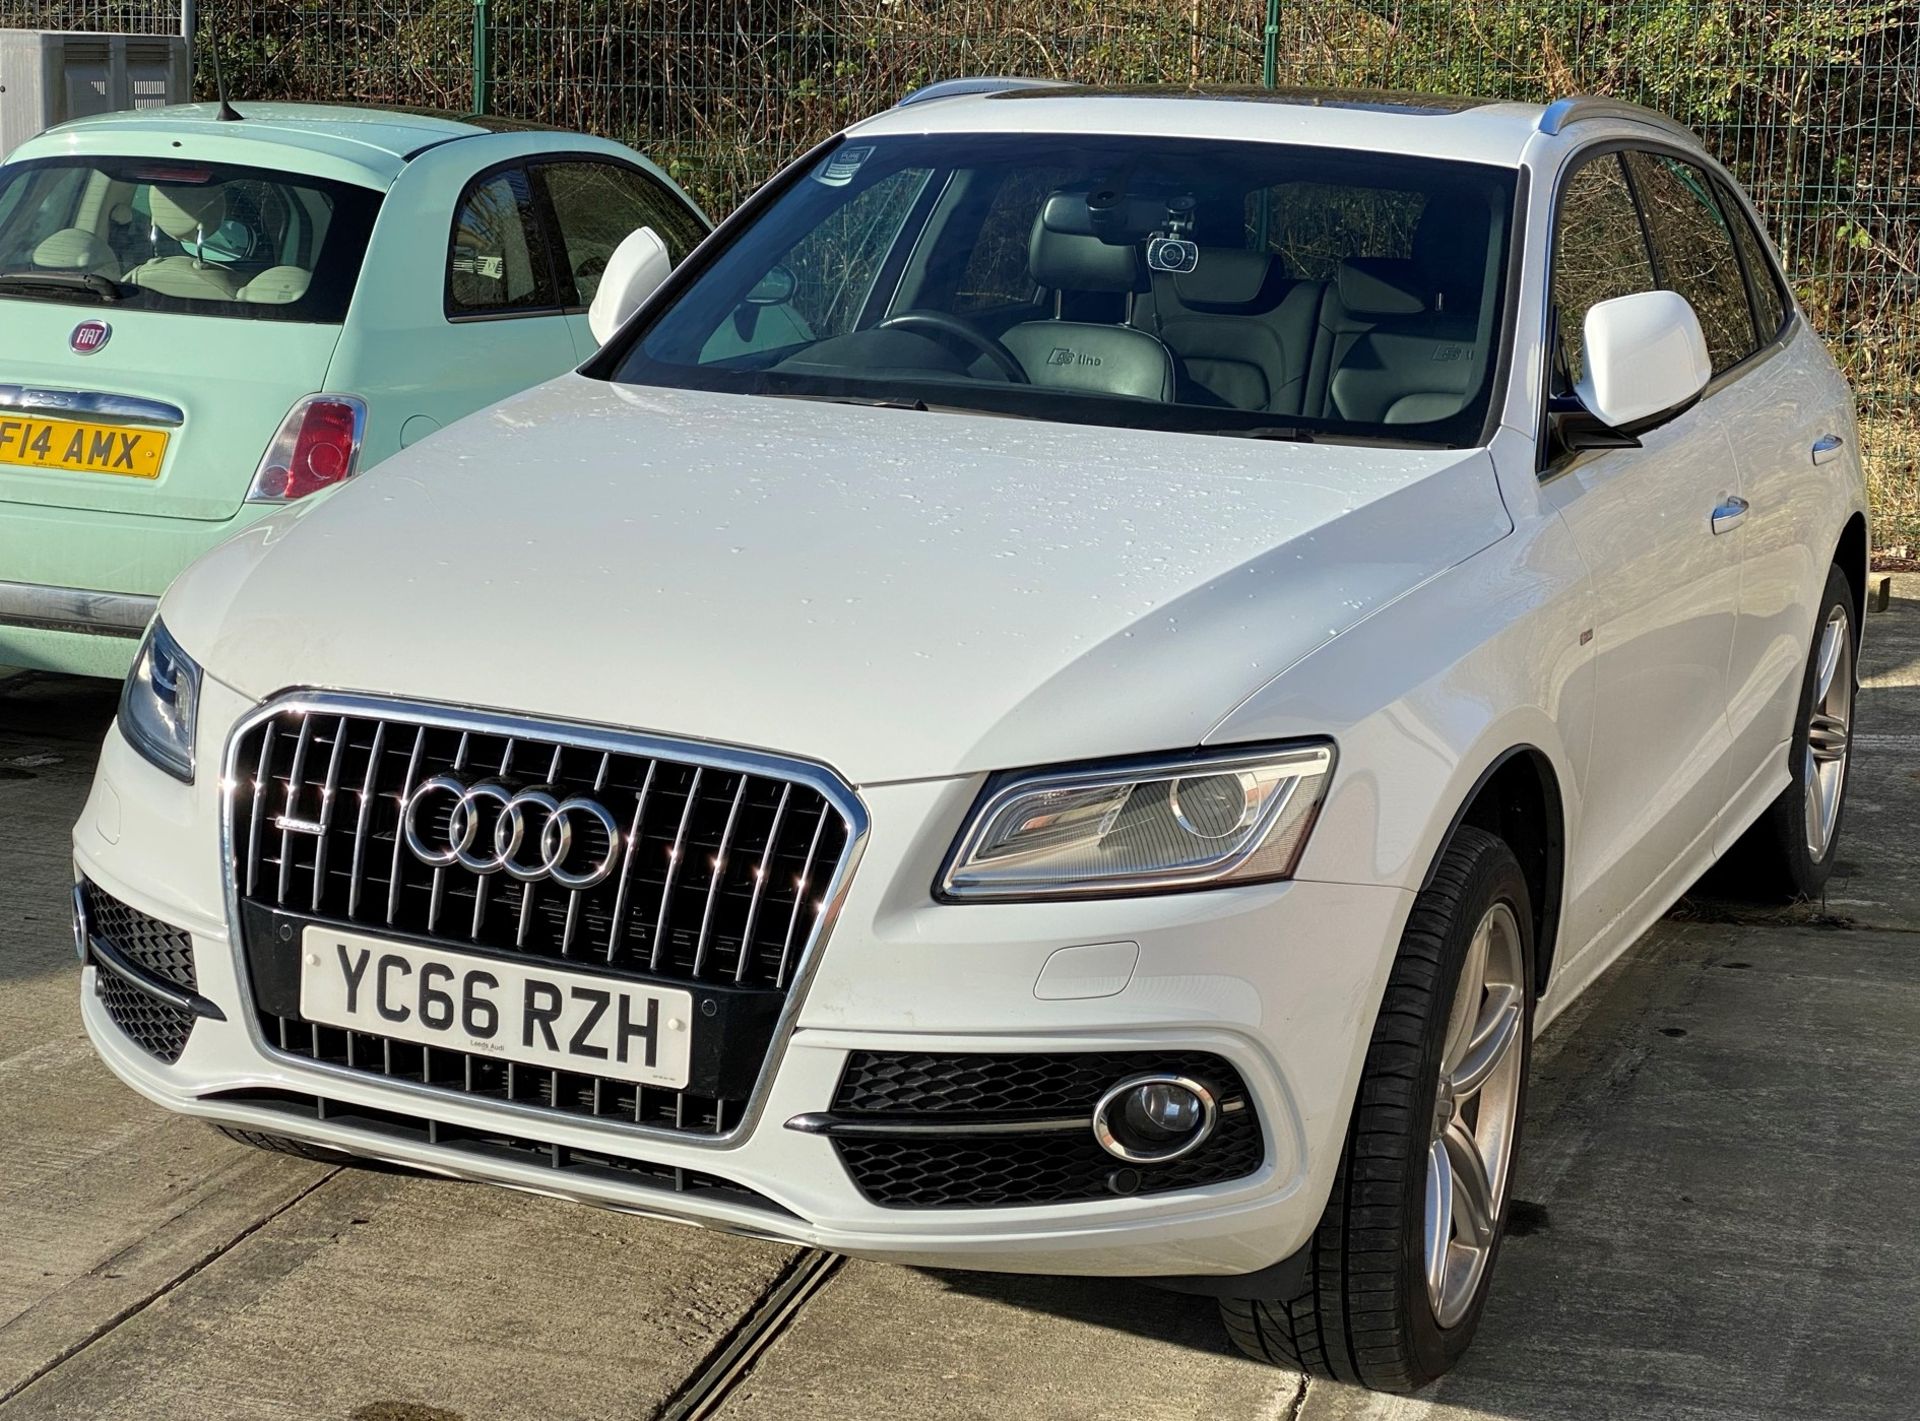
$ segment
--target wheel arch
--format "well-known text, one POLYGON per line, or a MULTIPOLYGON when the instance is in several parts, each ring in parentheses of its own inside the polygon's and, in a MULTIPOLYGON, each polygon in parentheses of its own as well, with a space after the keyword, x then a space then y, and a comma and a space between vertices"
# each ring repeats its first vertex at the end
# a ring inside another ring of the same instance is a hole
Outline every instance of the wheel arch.
POLYGON ((1870 553, 1867 520, 1863 513, 1854 511, 1840 534, 1833 557, 1833 565, 1838 566, 1847 578, 1853 596, 1855 612, 1855 636, 1857 644, 1861 633, 1861 621, 1865 614, 1870 553))
POLYGON ((1426 890, 1460 827, 1469 824, 1501 837, 1518 857, 1530 891, 1534 934, 1533 986, 1536 999, 1544 994, 1552 974, 1561 923, 1564 895, 1567 830, 1564 795, 1551 758, 1536 745, 1523 743, 1509 746, 1484 767, 1452 815, 1419 887, 1426 890))

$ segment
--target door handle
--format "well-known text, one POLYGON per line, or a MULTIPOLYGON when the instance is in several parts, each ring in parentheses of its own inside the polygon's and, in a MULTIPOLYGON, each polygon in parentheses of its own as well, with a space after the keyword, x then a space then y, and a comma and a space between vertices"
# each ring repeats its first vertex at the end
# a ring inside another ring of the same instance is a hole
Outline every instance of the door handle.
POLYGON ((1714 535, 1730 532, 1741 524, 1750 508, 1749 502, 1745 498, 1730 495, 1711 512, 1711 530, 1714 535))
POLYGON ((1816 465, 1825 464, 1837 456, 1843 444, 1842 438, 1834 434, 1828 434, 1815 441, 1811 447, 1812 462, 1816 465))

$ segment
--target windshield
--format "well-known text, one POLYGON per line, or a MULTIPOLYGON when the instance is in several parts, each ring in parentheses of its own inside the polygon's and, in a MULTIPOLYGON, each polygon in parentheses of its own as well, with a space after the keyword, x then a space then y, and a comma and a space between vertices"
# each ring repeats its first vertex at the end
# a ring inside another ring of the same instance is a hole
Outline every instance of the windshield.
POLYGON ((0 296, 247 318, 337 324, 345 315, 381 196, 370 190, 284 172, 220 164, 127 158, 61 158, 0 166, 0 296))
POLYGON ((791 180, 722 250, 700 253, 664 310, 597 369, 625 382, 773 395, 914 403, 1085 423, 1291 438, 1353 438, 1369 442, 1469 445, 1481 440, 1498 340, 1515 172, 1505 168, 1258 143, 1128 136, 1024 134, 919 136, 845 141, 791 180))

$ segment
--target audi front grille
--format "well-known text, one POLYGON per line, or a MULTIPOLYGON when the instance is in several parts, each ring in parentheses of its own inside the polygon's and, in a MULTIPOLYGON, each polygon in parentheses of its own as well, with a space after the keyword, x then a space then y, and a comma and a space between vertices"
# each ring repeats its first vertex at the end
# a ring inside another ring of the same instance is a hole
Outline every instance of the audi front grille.
POLYGON ((229 747, 227 833, 243 965, 266 1046, 333 1070, 652 1129, 726 1136, 745 1120, 848 873, 865 815, 851 792, 820 766, 748 752, 582 727, 317 693, 281 700, 241 727, 229 747), (458 952, 526 961, 692 991, 695 1050, 691 1076, 684 1090, 528 1065, 309 1022, 300 1015, 300 952, 305 929, 319 924, 458 952))

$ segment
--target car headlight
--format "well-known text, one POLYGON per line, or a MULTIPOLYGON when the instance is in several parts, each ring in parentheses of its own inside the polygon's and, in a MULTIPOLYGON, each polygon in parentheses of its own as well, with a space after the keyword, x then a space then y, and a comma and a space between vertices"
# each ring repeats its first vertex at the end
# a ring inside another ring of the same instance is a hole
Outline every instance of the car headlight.
POLYGON ((1109 769, 1019 772, 991 785, 951 854, 939 888, 944 897, 961 900, 1104 896, 1285 878, 1294 870, 1331 776, 1334 752, 1325 742, 1197 757, 1171 757, 1109 769))
POLYGON ((180 780, 191 784, 194 777, 194 743, 201 672, 156 618, 150 628, 123 688, 119 709, 119 724, 126 739, 144 758, 180 780))

